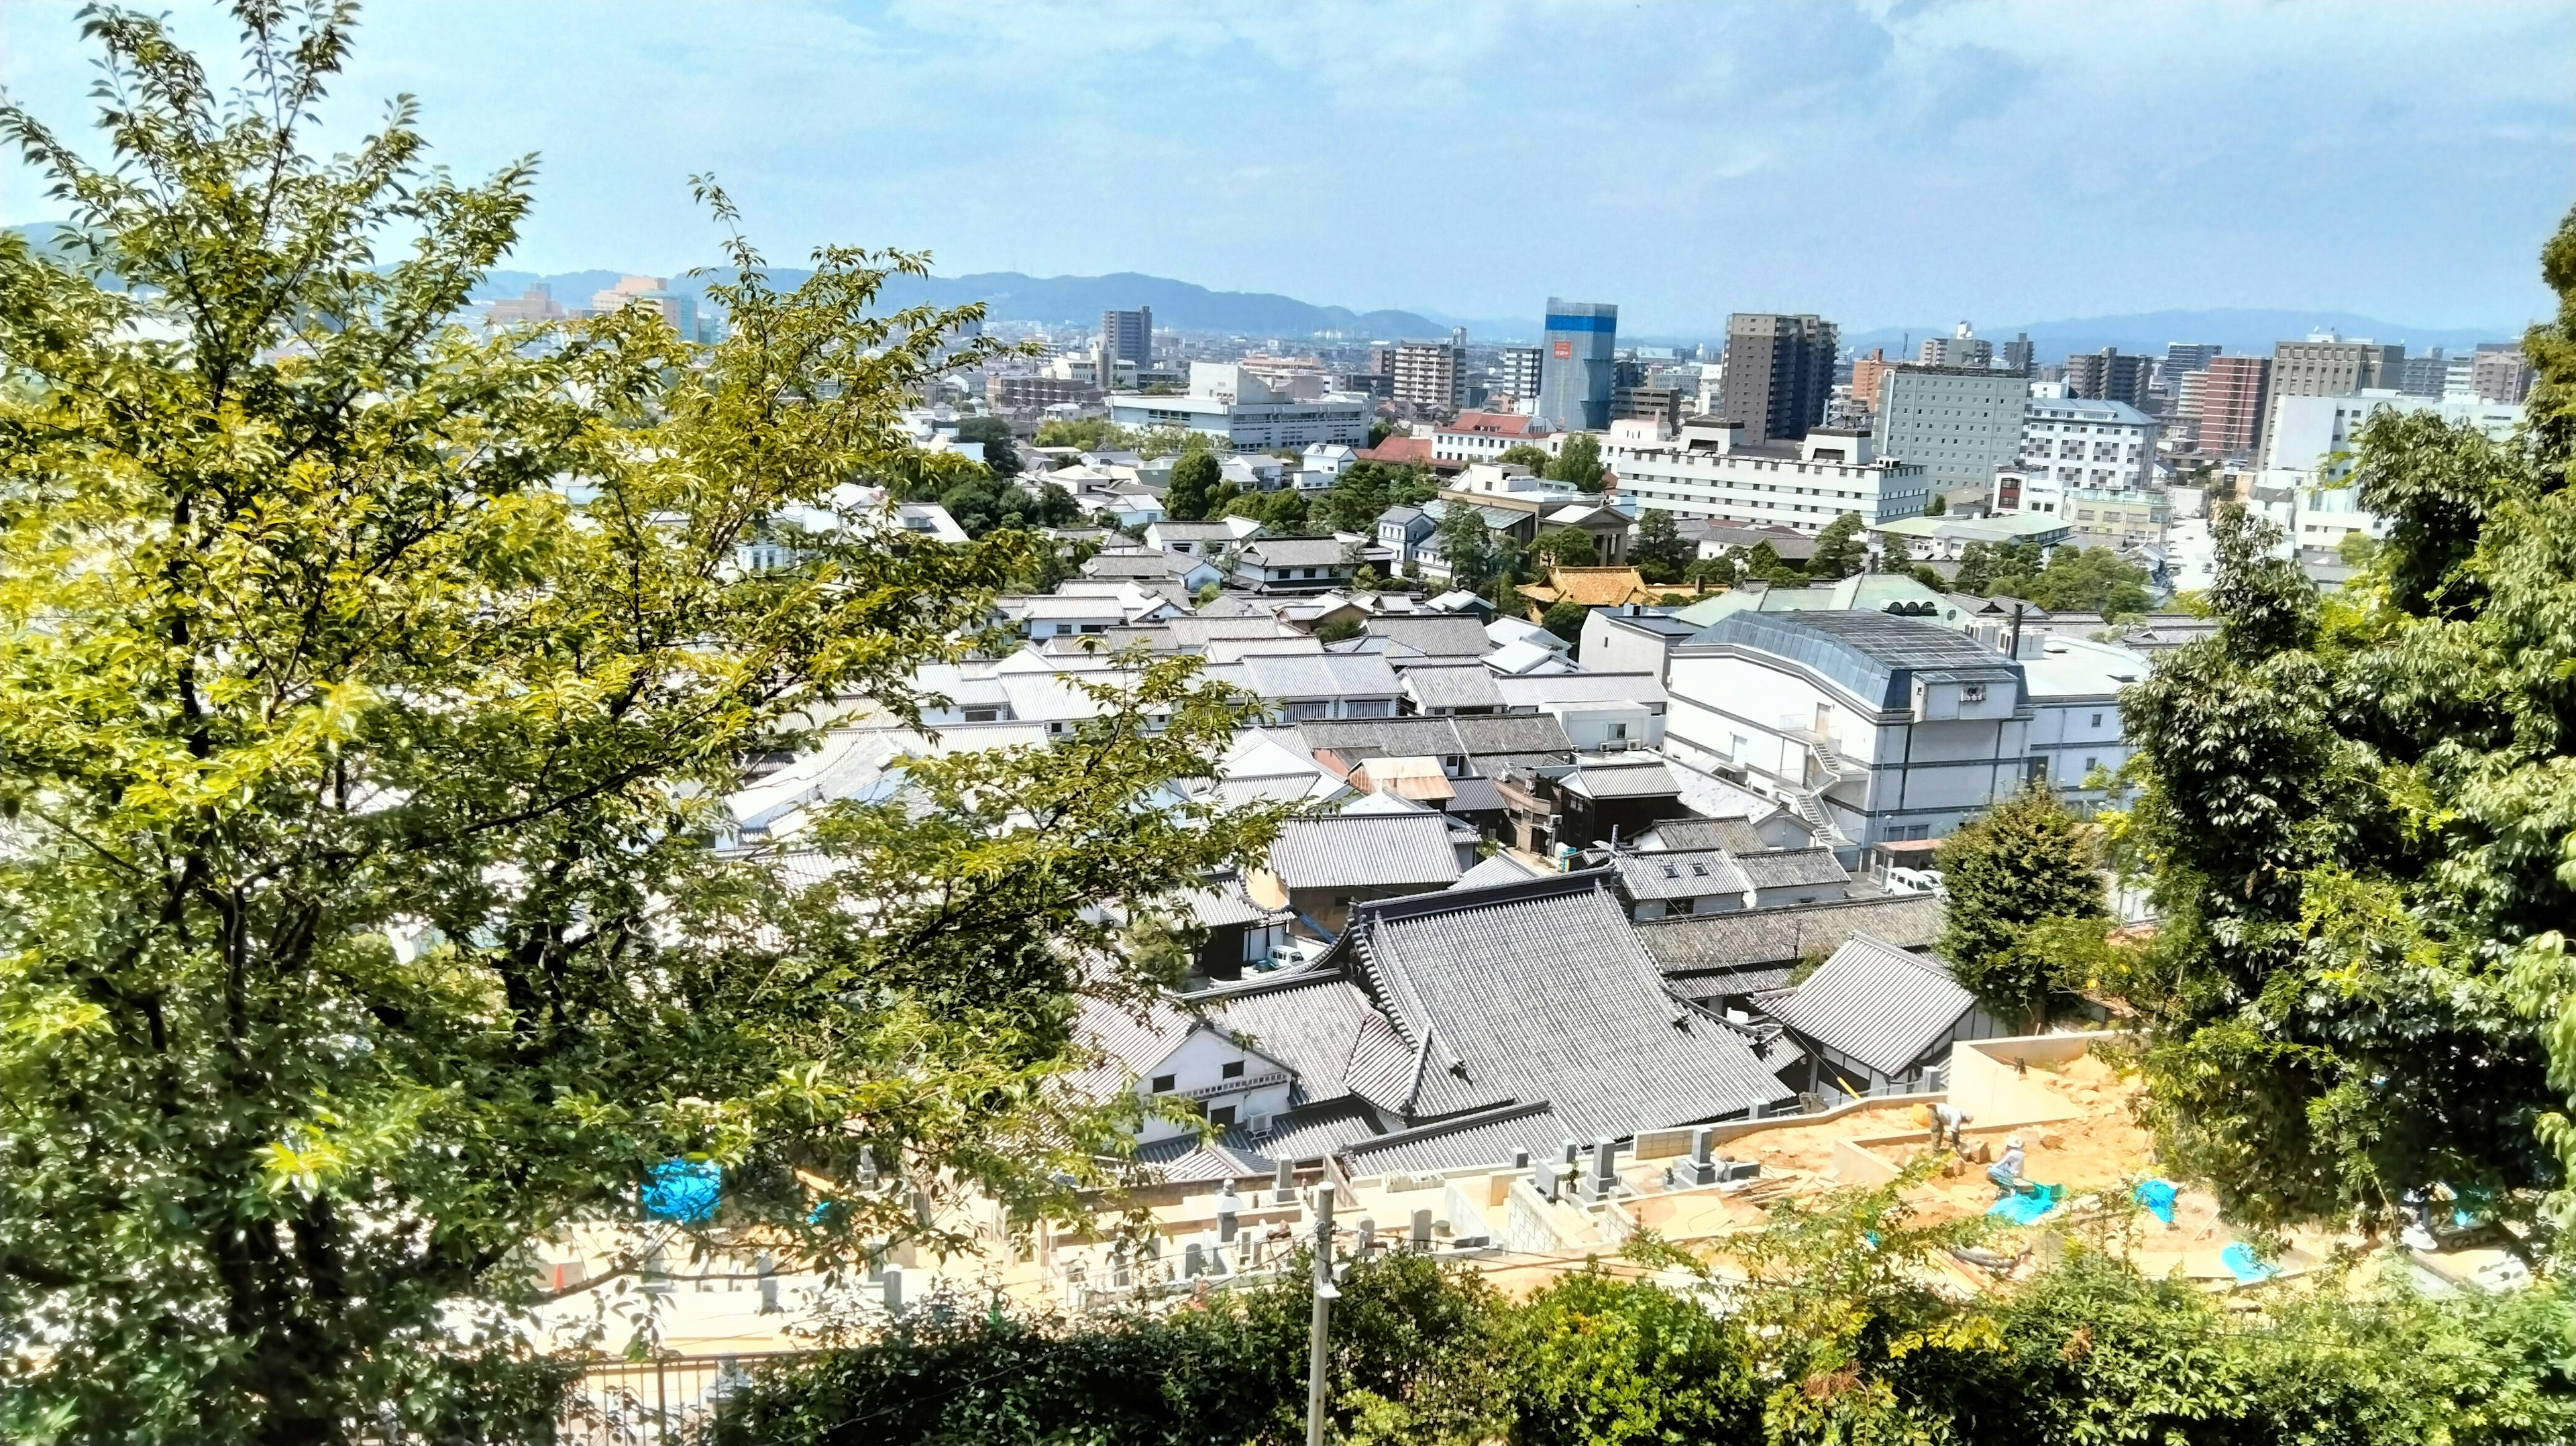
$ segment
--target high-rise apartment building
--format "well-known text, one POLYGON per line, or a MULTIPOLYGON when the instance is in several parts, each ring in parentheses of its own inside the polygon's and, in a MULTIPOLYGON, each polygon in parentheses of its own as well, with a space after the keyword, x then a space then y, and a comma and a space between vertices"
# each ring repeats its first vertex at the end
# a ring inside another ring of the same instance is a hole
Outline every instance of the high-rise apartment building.
POLYGON ((1400 342, 1392 350, 1389 360, 1391 395, 1396 402, 1423 409, 1447 412, 1458 410, 1464 403, 1466 373, 1464 347, 1454 340, 1400 342))
POLYGON ((2020 376, 1986 367, 1944 367, 1900 365, 1879 373, 1877 402, 1871 424, 1874 455, 1923 466, 1930 488, 1939 494, 1972 489, 1982 496, 1991 489, 1997 469, 2010 467, 2019 456, 2028 385, 2020 376))
POLYGON ((1533 403, 1540 389, 1542 347, 1507 346, 1497 349, 1489 372, 1494 390, 1510 393, 1524 409, 1533 403))
POLYGON ((2138 355, 2124 355, 2109 347, 2094 353, 2070 355, 2066 362, 2064 378, 2069 397, 2112 401, 2143 410, 2151 377, 2151 358, 2138 355))
POLYGON ((1832 388, 1838 340, 1837 325, 1812 314, 1737 314, 1731 315, 1720 401, 1721 420, 1739 422, 1749 442, 1799 439, 1820 422, 1832 388))
POLYGON ((2035 356, 2034 344, 2030 341, 2026 333, 2017 333, 2014 340, 2004 343, 2001 348, 2001 369, 2028 379, 2033 375, 2035 356))
POLYGON ((1950 337, 1928 337, 1919 348, 1917 362, 1927 366, 1982 369, 1991 367, 1994 349, 1991 341, 1975 337, 1970 322, 1960 321, 1950 337))
POLYGON ((2194 424, 2196 431, 2195 449, 2203 454, 2222 457, 2250 453, 2257 445, 2268 406, 2271 363, 2267 358, 2219 355, 2198 371, 2185 374, 2176 413, 2194 424))
POLYGON ((1886 359, 1882 348, 1873 348, 1868 357, 1855 357, 1849 395, 1853 406, 1865 412, 1875 411, 1882 376, 1898 367, 1902 362, 1886 359))
POLYGON ((2442 348, 2436 347, 2421 355, 2411 355, 2405 358, 2396 389, 2407 395, 2439 400, 2444 392, 2450 362, 2442 348))
POLYGON ((2472 355, 2470 373, 2471 386, 2478 400, 2491 403, 2520 404, 2525 401, 2536 375, 2518 346, 2482 345, 2472 355))
POLYGON ((1537 416, 1560 430, 1605 430, 1610 422, 1618 308, 1611 304, 1566 301, 1551 297, 1547 303, 1541 362, 1542 372, 1537 416))
POLYGON ((2365 340, 2346 340, 2326 331, 2297 342, 2284 341, 2275 345, 2263 434, 2258 446, 2270 467, 2270 438, 2281 398, 2295 396, 2354 396, 2366 389, 2395 389, 2404 374, 2403 346, 2378 344, 2365 340))
POLYGON ((1140 368, 1148 366, 1151 360, 1152 314, 1149 306, 1130 310, 1114 309, 1104 311, 1102 316, 1100 353, 1103 366, 1113 366, 1119 362, 1132 362, 1140 368))
POLYGON ((2203 370, 2217 357, 2224 353, 2221 344, 2170 342, 2166 347, 2160 370, 2160 387, 2167 397, 2176 398, 2180 396, 2184 377, 2203 370))

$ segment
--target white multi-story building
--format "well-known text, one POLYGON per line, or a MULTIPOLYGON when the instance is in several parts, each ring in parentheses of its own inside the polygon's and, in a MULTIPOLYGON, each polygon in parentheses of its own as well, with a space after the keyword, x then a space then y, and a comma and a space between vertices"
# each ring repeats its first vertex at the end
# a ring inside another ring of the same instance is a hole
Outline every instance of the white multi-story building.
POLYGON ((1109 396, 1110 420, 1118 426, 1137 429, 1179 427, 1225 439, 1230 450, 1243 453, 1303 449, 1317 442, 1364 447, 1375 408, 1368 398, 1349 394, 1326 394, 1312 400, 1300 400, 1256 372, 1234 364, 1193 363, 1189 393, 1175 396, 1120 392, 1109 396))
POLYGON ((2064 494, 2073 489, 2138 490, 2152 481, 2158 430, 2156 421, 2129 404, 2090 398, 2032 396, 2025 405, 2020 449, 2018 503, 2007 510, 2053 513, 2061 508, 2064 494))
MULTIPOLYGON (((2350 396, 2292 396, 2277 398, 2264 468, 2266 484, 2275 482, 2274 473, 2299 473, 2312 485, 2348 476, 2353 438, 2370 416, 2380 411, 2435 412, 2450 424, 2469 423, 2499 442, 2510 436, 2524 417, 2521 405, 2468 399, 2435 400, 2390 389, 2372 389, 2350 396)), ((2279 485, 2293 485, 2286 479, 2279 479, 2279 485)))
POLYGON ((1981 495, 1991 487, 1997 469, 2012 465, 2021 449, 2029 397, 2026 379, 1980 366, 1908 365, 1875 367, 1875 394, 1868 400, 1874 454, 1923 466, 1931 488, 1945 493, 1973 489, 1981 495))
POLYGON ((1563 439, 1545 422, 1530 415, 1469 410, 1433 431, 1433 460, 1468 465, 1493 462, 1515 445, 1533 445, 1552 454, 1563 439))
POLYGON ((1813 534, 1844 514, 1858 514, 1865 526, 1922 513, 1931 490, 1922 465, 1874 456, 1866 433, 1815 429, 1800 441, 1745 443, 1743 428, 1703 417, 1688 420, 1677 438, 1657 441, 1648 430, 1615 428, 1604 444, 1604 462, 1616 475, 1618 505, 1631 511, 1662 510, 1681 518, 1713 518, 1793 527, 1813 534))

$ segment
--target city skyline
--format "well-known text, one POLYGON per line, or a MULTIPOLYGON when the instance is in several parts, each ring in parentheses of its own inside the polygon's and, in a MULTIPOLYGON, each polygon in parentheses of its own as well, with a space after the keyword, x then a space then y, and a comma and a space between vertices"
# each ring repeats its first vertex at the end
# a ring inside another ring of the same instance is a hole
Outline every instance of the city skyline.
MULTIPOLYGON (((717 172, 774 261, 789 266, 826 240, 931 250, 941 274, 1140 272, 1351 307, 1459 318, 1526 316, 1550 293, 1617 300, 1634 335, 1718 333, 1732 310, 1817 311, 1855 330, 1965 316, 2031 319, 2221 306, 2353 311, 2417 325, 2514 329, 2544 309, 2530 263, 2567 189, 2576 107, 2556 63, 2576 37, 2567 7, 2162 6, 2118 13, 2019 5, 1667 6, 1212 14, 1146 6, 945 8, 788 2, 734 12, 681 3, 509 9, 464 3, 371 6, 356 59, 327 106, 339 142, 399 91, 419 92, 438 159, 473 175, 531 149, 543 155, 536 212, 512 267, 544 272, 617 265, 661 275, 711 260, 719 237, 686 197, 690 172, 717 172), (1440 224, 1318 226, 1385 206, 1440 224), (1509 223, 1509 245, 1466 239, 1478 216, 1509 223)), ((0 84, 84 145, 89 75, 71 3, 0 2, 0 84)), ((0 176, 0 215, 13 224, 61 216, 14 157, 0 176)), ((175 10, 181 33, 220 44, 229 23, 211 5, 175 10)))

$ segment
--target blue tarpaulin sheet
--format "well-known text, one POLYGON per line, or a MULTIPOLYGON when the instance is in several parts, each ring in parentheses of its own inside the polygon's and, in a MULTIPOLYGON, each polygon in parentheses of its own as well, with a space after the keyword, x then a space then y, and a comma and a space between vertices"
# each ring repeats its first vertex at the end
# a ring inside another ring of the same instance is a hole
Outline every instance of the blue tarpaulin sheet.
POLYGON ((2136 1185, 2134 1198, 2163 1224, 2170 1226, 2174 1223, 2178 1185, 2174 1182, 2161 1179, 2151 1179, 2136 1185))
POLYGON ((2232 1242, 2222 1250, 2220 1260, 2240 1284, 2253 1284, 2270 1278, 2280 1273, 2276 1269, 2257 1260, 2249 1248, 2241 1242, 2232 1242))
POLYGON ((1987 1214, 2001 1217, 2016 1225, 2032 1225, 2055 1207, 2061 1193, 2060 1186, 2030 1185, 2024 1190, 1996 1201, 1988 1210, 1987 1214))
POLYGON ((703 1223, 713 1217, 720 1195, 722 1169, 717 1163, 670 1160, 654 1168, 640 1194, 644 1213, 650 1218, 685 1224, 703 1223))

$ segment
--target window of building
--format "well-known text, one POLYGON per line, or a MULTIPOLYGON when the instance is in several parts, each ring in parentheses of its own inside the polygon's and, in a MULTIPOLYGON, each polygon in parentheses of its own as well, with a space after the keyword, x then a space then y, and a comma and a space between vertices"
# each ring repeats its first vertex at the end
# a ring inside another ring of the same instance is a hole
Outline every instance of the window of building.
POLYGON ((1208 1115, 1211 1124, 1220 1129, 1232 1127, 1236 1123, 1237 1115, 1237 1107, 1229 1105, 1216 1108, 1210 1111, 1208 1115))
POLYGON ((2098 728, 2102 726, 2104 714, 2097 712, 2091 715, 2090 724, 2091 727, 2098 728))
POLYGON ((1172 1092, 1176 1087, 1176 1076, 1171 1074, 1155 1075, 1151 1083, 1152 1092, 1159 1094, 1172 1092))
POLYGON ((1232 1061, 1224 1064, 1221 1068, 1221 1078, 1228 1080, 1241 1079, 1245 1074, 1245 1063, 1241 1061, 1232 1061))
POLYGON ((1960 703, 1965 704, 1983 703, 1986 696, 1986 689, 1984 684, 1963 684, 1960 688, 1960 703))

